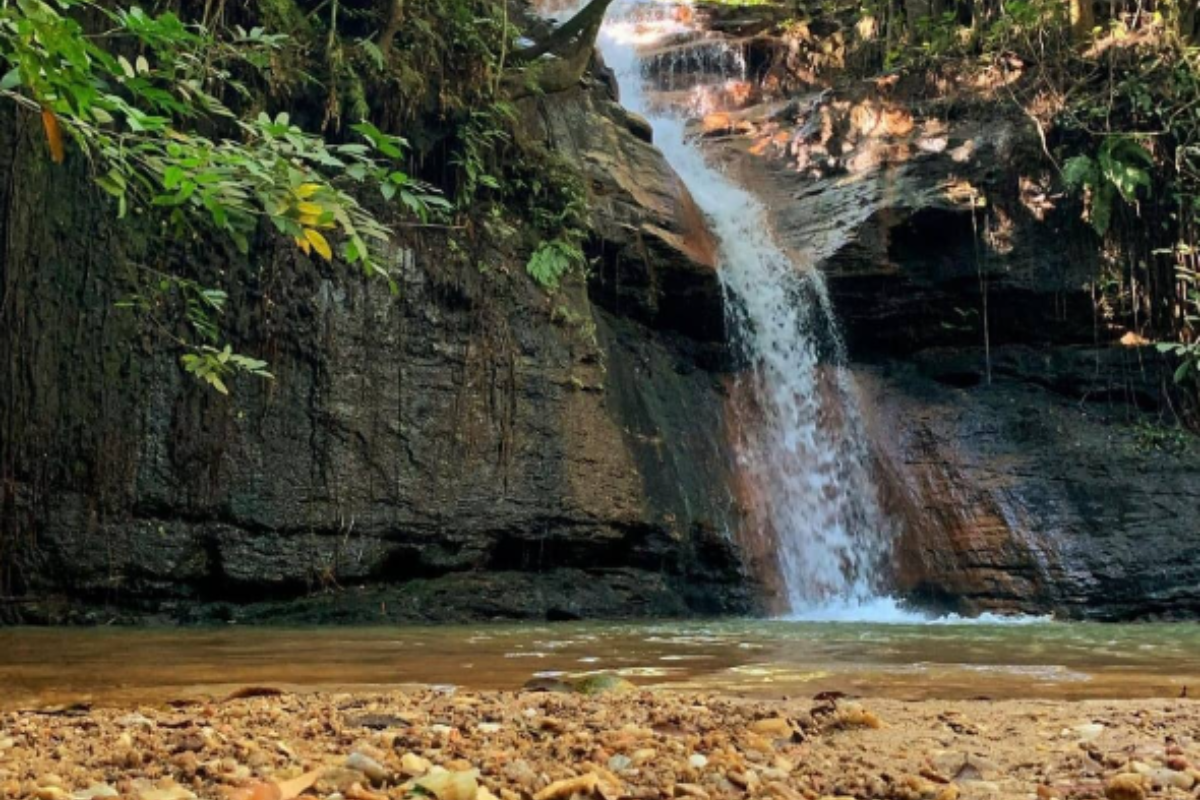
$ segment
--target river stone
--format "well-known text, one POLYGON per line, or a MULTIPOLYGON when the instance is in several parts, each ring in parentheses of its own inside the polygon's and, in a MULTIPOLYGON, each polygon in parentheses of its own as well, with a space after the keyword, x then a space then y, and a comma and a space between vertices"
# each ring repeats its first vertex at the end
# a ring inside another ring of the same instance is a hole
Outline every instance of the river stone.
POLYGON ((1175 788, 1185 791, 1190 791, 1196 782, 1192 775, 1187 772, 1172 770, 1168 768, 1157 768, 1146 774, 1151 786, 1158 788, 1175 788))
POLYGON ((1105 787, 1105 794, 1108 800, 1145 800, 1144 780, 1143 776, 1135 773, 1121 773, 1110 778, 1105 787))
POLYGON ((776 717, 758 720, 750 724, 749 728, 752 732, 760 735, 778 739, 792 736, 792 728, 788 720, 782 717, 776 717))
POLYGON ((1099 737, 1105 729, 1104 725, 1097 723, 1089 723, 1077 726, 1073 729, 1076 736, 1081 742, 1089 742, 1099 737))
POLYGON ((401 759, 401 770, 403 774, 409 777, 418 777, 428 772, 432 768, 432 763, 428 760, 412 752, 406 752, 401 759))
POLYGON ((387 780, 389 773, 385 767, 374 759, 356 750, 346 759, 345 766, 348 770, 353 770, 363 773, 372 783, 380 784, 387 780))
POLYGON ((557 678, 538 677, 527 681, 522 687, 522 691, 526 692, 559 693, 566 694, 575 692, 575 687, 570 683, 564 680, 557 678))
POLYGON ((625 755, 621 754, 611 756, 607 763, 608 769, 615 773, 620 773, 630 768, 633 764, 632 759, 625 755))

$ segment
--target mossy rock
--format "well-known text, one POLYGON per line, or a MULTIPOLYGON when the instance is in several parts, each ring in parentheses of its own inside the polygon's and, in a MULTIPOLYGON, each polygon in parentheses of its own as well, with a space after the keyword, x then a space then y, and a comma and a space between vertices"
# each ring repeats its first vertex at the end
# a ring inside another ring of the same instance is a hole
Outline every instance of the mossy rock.
POLYGON ((522 687, 522 692, 563 693, 573 693, 576 689, 571 683, 557 678, 549 678, 543 677, 529 680, 522 687))
POLYGON ((587 676, 573 683, 574 689, 578 693, 591 696, 612 693, 626 693, 638 690, 636 685, 627 680, 616 675, 606 673, 587 676))

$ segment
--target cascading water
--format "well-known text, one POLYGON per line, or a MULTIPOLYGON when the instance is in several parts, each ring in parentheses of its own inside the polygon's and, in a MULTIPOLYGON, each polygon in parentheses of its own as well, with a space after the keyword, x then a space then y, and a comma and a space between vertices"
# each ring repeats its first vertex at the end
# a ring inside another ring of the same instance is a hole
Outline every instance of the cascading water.
POLYGON ((738 445, 741 469, 754 491, 753 533, 773 543, 792 614, 828 617, 892 615, 895 605, 878 597, 879 581, 892 537, 867 469, 869 456, 861 428, 851 379, 843 366, 844 354, 823 281, 817 270, 802 268, 778 247, 769 233, 765 209, 753 196, 709 164, 685 134, 686 116, 713 111, 709 98, 722 96, 722 82, 744 78, 745 59, 725 42, 695 30, 690 7, 642 0, 618 0, 610 9, 597 43, 607 64, 617 76, 623 105, 650 120, 656 145, 683 180, 720 241, 720 269, 731 327, 747 363, 735 395, 746 399, 738 445), (661 70, 698 68, 709 78, 687 81, 690 97, 655 97, 646 80, 651 73, 667 92, 682 83, 661 70))

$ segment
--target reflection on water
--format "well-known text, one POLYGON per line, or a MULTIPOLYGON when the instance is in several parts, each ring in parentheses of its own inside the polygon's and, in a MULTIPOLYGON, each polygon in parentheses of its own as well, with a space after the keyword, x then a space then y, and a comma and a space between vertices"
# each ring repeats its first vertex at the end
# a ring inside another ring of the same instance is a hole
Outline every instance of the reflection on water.
POLYGON ((85 701, 100 703, 158 703, 261 685, 285 688, 345 688, 415 684, 452 684, 475 689, 514 689, 536 674, 580 675, 612 670, 640 684, 762 695, 808 694, 833 689, 864 695, 902 697, 1107 697, 1178 696, 1186 685, 1200 692, 1200 625, 1116 625, 1045 623, 1018 625, 951 624, 933 625, 731 621, 714 623, 600 624, 593 623, 488 627, 154 630, 124 629, 70 630, 0 629, 0 708, 85 701))

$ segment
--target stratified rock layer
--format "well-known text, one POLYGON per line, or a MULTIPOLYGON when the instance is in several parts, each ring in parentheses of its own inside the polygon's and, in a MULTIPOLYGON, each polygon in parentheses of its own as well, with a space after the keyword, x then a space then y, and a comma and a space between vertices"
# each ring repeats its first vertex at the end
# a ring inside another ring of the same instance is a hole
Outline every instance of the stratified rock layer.
MULTIPOLYGON (((0 419, 3 441, 0 478, 9 587, 35 599, 60 596, 185 619, 242 618, 255 621, 609 617, 752 612, 757 604, 727 533, 736 527, 722 431, 722 394, 706 341, 720 336, 719 288, 702 229, 678 180, 602 91, 585 88, 553 97, 550 142, 614 181, 597 188, 596 249, 608 254, 595 289, 606 311, 592 305, 580 284, 548 298, 513 263, 510 275, 483 276, 474 264, 455 265, 436 238, 413 239, 390 255, 401 276, 399 296, 342 268, 329 268, 263 236, 248 263, 211 247, 196 269, 233 269, 236 316, 225 320, 238 349, 269 359, 275 381, 237 380, 230 399, 204 388, 179 370, 174 349, 113 304, 128 290, 127 273, 168 266, 161 255, 118 228, 109 206, 83 179, 80 158, 56 169, 42 158, 35 117, 9 112, 0 123, 0 171, 12 177, 0 188, 0 419)), ((63 616, 45 604, 2 605, 0 612, 36 620, 63 616)))

